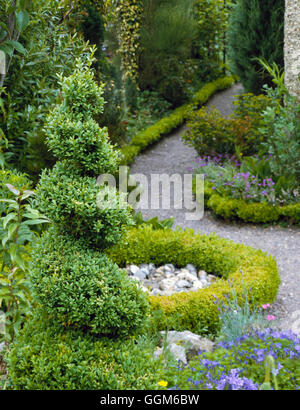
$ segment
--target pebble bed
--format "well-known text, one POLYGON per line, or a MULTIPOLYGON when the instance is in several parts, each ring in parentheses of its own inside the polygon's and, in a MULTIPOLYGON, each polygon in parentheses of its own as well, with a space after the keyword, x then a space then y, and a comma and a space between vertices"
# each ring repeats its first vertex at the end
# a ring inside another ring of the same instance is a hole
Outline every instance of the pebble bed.
POLYGON ((172 264, 167 264, 157 267, 151 263, 152 264, 128 265, 125 269, 127 273, 132 279, 140 282, 143 290, 153 295, 169 296, 176 293, 195 291, 209 287, 211 283, 218 279, 216 276, 209 274, 202 270, 198 271, 192 264, 188 264, 185 268, 177 268, 172 264))

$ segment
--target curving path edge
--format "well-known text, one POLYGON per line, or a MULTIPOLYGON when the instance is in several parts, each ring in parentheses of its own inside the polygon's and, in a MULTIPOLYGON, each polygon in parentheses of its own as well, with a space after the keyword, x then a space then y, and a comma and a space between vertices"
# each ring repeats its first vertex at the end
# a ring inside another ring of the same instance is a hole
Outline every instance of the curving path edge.
MULTIPOLYGON (((179 210, 172 208, 168 210, 161 209, 155 210, 141 210, 145 219, 157 216, 160 220, 173 217, 175 221, 174 226, 179 226, 183 228, 190 228, 208 234, 214 232, 222 237, 260 249, 276 258, 282 281, 276 302, 271 307, 270 314, 274 315, 282 329, 291 329, 300 334, 300 228, 284 228, 277 226, 262 227, 251 224, 229 223, 216 219, 209 211, 205 211, 204 218, 199 221, 185 221, 185 210, 179 210)), ((184 126, 174 132, 151 148, 139 155, 131 167, 131 174, 145 174, 148 178, 153 174, 186 174, 193 165, 197 155, 196 150, 183 144, 181 137, 185 130, 184 126)), ((236 83, 232 88, 221 92, 212 97, 207 104, 209 108, 214 107, 220 111, 224 117, 233 113, 233 102, 236 94, 242 92, 242 87, 236 83)))

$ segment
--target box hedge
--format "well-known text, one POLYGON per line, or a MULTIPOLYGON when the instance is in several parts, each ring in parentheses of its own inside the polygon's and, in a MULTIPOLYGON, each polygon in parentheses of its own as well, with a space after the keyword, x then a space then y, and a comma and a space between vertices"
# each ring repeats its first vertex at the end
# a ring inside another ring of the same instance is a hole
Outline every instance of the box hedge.
POLYGON ((239 219, 245 222, 258 223, 270 223, 280 221, 286 221, 290 224, 294 224, 296 225, 300 224, 300 202, 282 206, 269 204, 264 202, 247 202, 242 199, 234 199, 224 196, 222 196, 216 193, 208 186, 206 186, 205 191, 206 207, 212 210, 216 215, 226 219, 239 219))
POLYGON ((213 234, 208 236, 201 234, 196 234, 191 230, 182 230, 178 229, 174 231, 167 229, 154 231, 148 226, 142 226, 129 231, 121 243, 108 251, 109 256, 120 266, 124 266, 129 263, 138 264, 151 262, 157 265, 172 263, 178 267, 184 267, 188 263, 194 264, 197 268, 216 275, 220 278, 209 287, 196 292, 180 293, 169 296, 151 296, 150 301, 152 313, 159 312, 156 325, 161 329, 189 330, 197 333, 205 331, 214 333, 218 330, 219 324, 218 311, 215 303, 215 297, 223 299, 230 293, 230 285, 228 281, 230 279, 238 294, 238 298, 242 302, 244 289, 251 289, 254 304, 271 303, 275 300, 280 282, 277 265, 274 259, 261 251, 219 237, 213 234))
POLYGON ((184 122, 189 116, 190 112, 207 102, 208 100, 215 92, 223 90, 232 86, 235 80, 233 77, 223 77, 205 85, 195 94, 190 103, 184 105, 176 109, 167 117, 163 118, 153 125, 133 137, 129 145, 124 146, 121 151, 122 151, 123 157, 122 164, 130 165, 134 160, 134 159, 139 153, 155 143, 175 129, 184 123, 184 122))

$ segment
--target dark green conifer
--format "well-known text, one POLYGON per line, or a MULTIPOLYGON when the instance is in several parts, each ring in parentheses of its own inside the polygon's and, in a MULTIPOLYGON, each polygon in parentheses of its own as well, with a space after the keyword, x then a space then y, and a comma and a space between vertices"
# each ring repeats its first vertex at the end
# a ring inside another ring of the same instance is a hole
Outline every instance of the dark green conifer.
POLYGON ((272 80, 268 73, 264 72, 260 64, 255 58, 261 58, 265 60, 271 65, 274 61, 279 67, 284 68, 283 46, 284 36, 284 0, 236 0, 229 22, 228 37, 228 49, 232 72, 239 76, 246 91, 258 94, 262 92, 262 88, 264 84, 272 85, 272 80))

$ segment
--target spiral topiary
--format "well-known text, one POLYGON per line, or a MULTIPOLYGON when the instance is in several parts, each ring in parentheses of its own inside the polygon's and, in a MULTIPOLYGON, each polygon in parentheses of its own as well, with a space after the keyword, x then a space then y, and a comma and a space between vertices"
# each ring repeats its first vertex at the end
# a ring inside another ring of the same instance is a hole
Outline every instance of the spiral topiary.
POLYGON ((152 357, 153 349, 150 343, 145 343, 143 336, 148 329, 149 305, 148 298, 137 283, 128 277, 127 273, 109 259, 104 250, 119 241, 126 226, 131 223, 131 210, 122 196, 113 187, 97 185, 97 175, 117 171, 119 154, 109 142, 106 129, 98 126, 93 117, 103 110, 102 86, 98 86, 94 81, 89 62, 85 65, 78 61, 77 69, 70 77, 62 79, 60 100, 49 115, 46 129, 48 146, 59 160, 52 170, 44 170, 36 191, 36 206, 48 215, 54 224, 34 247, 30 277, 34 294, 34 311, 11 346, 7 359, 9 374, 6 387, 19 390, 34 389, 88 390, 138 388, 154 388, 157 365, 152 357), (101 201, 107 197, 114 199, 112 208, 105 207, 101 201))
POLYGON ((53 221, 53 227, 44 235, 34 251, 31 279, 33 283, 36 300, 50 317, 67 327, 84 330, 96 335, 124 336, 130 334, 143 324, 148 312, 148 303, 144 292, 121 270, 102 253, 103 249, 119 241, 126 226, 131 223, 131 210, 121 194, 110 186, 97 186, 97 177, 101 174, 116 173, 119 161, 119 154, 109 142, 106 128, 101 129, 93 117, 103 111, 102 87, 95 83, 89 62, 86 66, 78 60, 76 70, 70 77, 61 79, 61 91, 60 100, 49 115, 47 123, 47 144, 58 160, 54 168, 43 172, 36 191, 36 205, 53 221), (99 205, 99 199, 108 195, 116 200, 112 209, 99 205))

